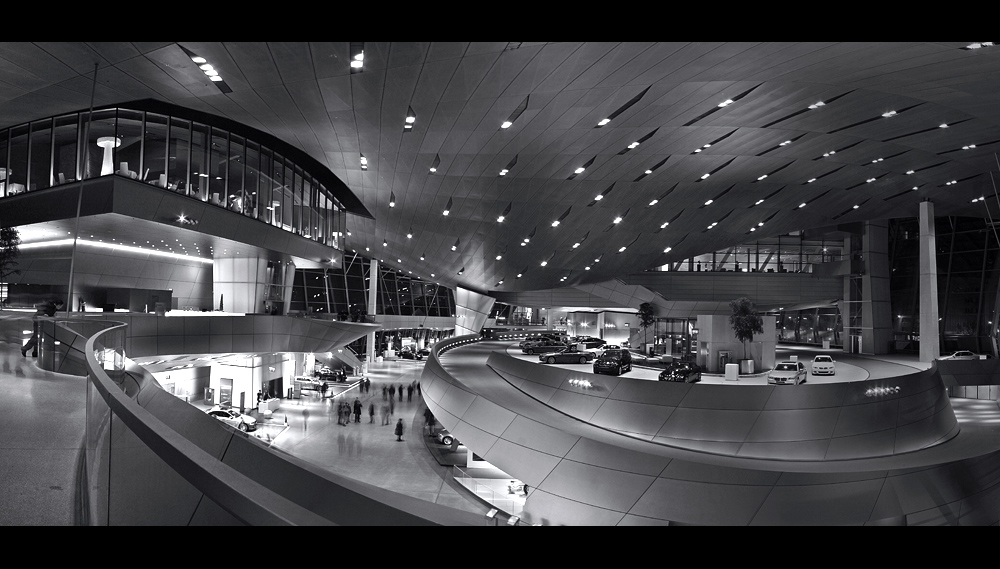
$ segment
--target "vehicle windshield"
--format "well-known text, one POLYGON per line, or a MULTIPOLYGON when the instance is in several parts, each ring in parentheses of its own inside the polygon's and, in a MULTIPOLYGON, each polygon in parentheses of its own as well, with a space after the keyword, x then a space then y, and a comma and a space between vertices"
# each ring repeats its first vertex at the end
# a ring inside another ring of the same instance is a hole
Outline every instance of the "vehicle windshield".
POLYGON ((820 362, 833 362, 832 357, 828 356, 816 356, 815 360, 813 361, 820 362))
POLYGON ((776 366, 775 371, 796 371, 796 367, 795 364, 789 363, 781 363, 776 366))
POLYGON ((616 358, 621 356, 620 350, 607 350, 603 353, 602 358, 606 359, 611 358, 616 358))

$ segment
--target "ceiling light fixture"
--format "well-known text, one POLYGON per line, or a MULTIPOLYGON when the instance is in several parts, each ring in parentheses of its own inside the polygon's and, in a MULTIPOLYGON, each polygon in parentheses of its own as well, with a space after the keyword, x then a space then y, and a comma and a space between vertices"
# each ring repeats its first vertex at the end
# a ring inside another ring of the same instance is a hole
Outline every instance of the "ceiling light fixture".
POLYGON ((540 266, 545 267, 547 265, 547 261, 542 261, 540 264, 540 266))
POLYGON ((452 198, 449 198, 448 202, 447 202, 446 206, 442 212, 444 216, 448 216, 453 205, 452 198))
POLYGON ((718 107, 723 108, 734 103, 733 99, 728 99, 717 105, 718 107))
POLYGON ((977 148, 975 144, 970 144, 972 145, 963 146, 962 149, 965 150, 977 148))
POLYGON ((408 230, 407 237, 409 239, 413 238, 412 237, 412 227, 408 230))
POLYGON ((768 177, 768 176, 769 175, 765 174, 760 176, 757 178, 757 181, 760 181, 768 177))
POLYGON ((551 227, 556 227, 561 223, 557 220, 556 220, 551 223, 551 227))
POLYGON ((585 171, 585 168, 583 167, 578 167, 574 172, 575 174, 579 174, 585 171))
POLYGON ((815 181, 816 181, 817 178, 812 178, 806 181, 808 182, 805 183, 811 183, 815 181))
POLYGON ((648 170, 645 170, 644 174, 648 175, 652 173, 652 170, 650 169, 646 169, 648 170))
POLYGON ((506 129, 510 127, 513 123, 510 121, 505 121, 501 124, 501 128, 504 129, 506 129))
POLYGON ((860 206, 856 204, 856 205, 853 206, 852 209, 858 209, 860 206))
POLYGON ((711 205, 714 201, 713 199, 709 199, 703 204, 706 206, 711 205))
POLYGON ((405 119, 405 123, 411 125, 415 123, 416 116, 414 112, 410 106, 408 106, 408 110, 405 119))
POLYGON ((896 115, 897 113, 896 111, 892 110, 882 114, 881 116, 885 118, 889 118, 896 115))
POLYGON ((626 246, 622 246, 618 251, 618 253, 624 252, 626 250, 626 246))
POLYGON ((391 207, 391 208, 395 206, 395 197, 393 192, 390 193, 389 207, 391 207))
POLYGON ((363 72, 364 56, 364 42, 350 42, 350 52, 351 56, 350 65, 350 72, 354 73, 363 72))
POLYGON ((622 217, 618 216, 619 217, 614 218, 613 223, 617 224, 621 222, 622 221, 622 217))
POLYGON ((808 105, 808 109, 812 110, 816 109, 825 105, 824 101, 819 101, 809 106, 808 105))
POLYGON ((658 199, 654 199, 647 205, 652 206, 653 206, 657 204, 658 203, 658 199))
POLYGON ((792 142, 791 140, 787 140, 779 144, 779 146, 785 146, 791 144, 792 142))
POLYGON ((420 257, 420 260, 423 261, 425 260, 425 256, 423 253, 420 257))
POLYGON ((660 228, 662 229, 668 226, 669 224, 669 222, 664 222, 666 223, 661 224, 660 228))
POLYGON ((629 149, 633 149, 639 146, 641 144, 638 142, 634 142, 628 145, 628 147, 629 149))
POLYGON ((594 201, 599 201, 603 199, 603 194, 598 194, 594 199, 594 201))
POLYGON ((609 118, 603 118, 597 125, 597 126, 602 127, 609 123, 612 120, 609 118))
POLYGON ((366 170, 368 169, 367 162, 367 158, 362 154, 360 154, 360 162, 361 168, 362 170, 366 170))
POLYGON ((673 248, 669 247, 669 246, 665 248, 663 252, 665 253, 669 253, 672 249, 673 248))
POLYGON ((700 177, 701 180, 707 179, 710 175, 711 174, 707 173, 700 177))
POLYGON ((802 208, 804 207, 808 204, 804 202, 802 203, 797 207, 802 208))
POLYGON ((939 125, 939 128, 947 128, 950 126, 946 123, 943 123, 939 125))

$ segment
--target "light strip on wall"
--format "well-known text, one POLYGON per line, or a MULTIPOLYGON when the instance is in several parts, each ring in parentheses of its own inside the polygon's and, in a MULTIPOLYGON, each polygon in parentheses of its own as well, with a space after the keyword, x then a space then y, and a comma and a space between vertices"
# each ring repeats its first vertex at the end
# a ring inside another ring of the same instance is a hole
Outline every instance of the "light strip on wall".
MULTIPOLYGON (((208 264, 214 263, 213 259, 207 259, 199 257, 173 253, 123 245, 92 241, 84 239, 77 239, 78 244, 133 253, 138 253, 161 256, 173 259, 191 261, 196 261, 208 264)), ((27 249, 46 248, 64 246, 72 246, 73 239, 61 239, 52 241, 29 243, 20 244, 19 248, 23 250, 27 249)))

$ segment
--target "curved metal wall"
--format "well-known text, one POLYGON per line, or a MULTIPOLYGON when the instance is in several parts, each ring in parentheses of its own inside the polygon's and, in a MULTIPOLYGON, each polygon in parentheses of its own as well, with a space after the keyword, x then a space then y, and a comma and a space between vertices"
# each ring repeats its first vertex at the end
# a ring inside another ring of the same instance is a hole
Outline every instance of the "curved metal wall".
POLYGON ((592 424, 657 443, 734 456, 788 460, 834 460, 881 456, 909 452, 943 442, 958 434, 959 427, 941 378, 930 370, 887 380, 793 386, 692 384, 637 380, 542 365, 493 351, 486 364, 515 387, 554 409, 592 424), (900 386, 899 392, 876 395, 869 390, 900 386), (575 379, 589 381, 589 388, 570 381, 575 379))
POLYGON ((976 448, 986 437, 967 428, 951 442, 886 458, 827 461, 787 461, 726 456, 676 448, 626 436, 556 411, 513 387, 500 391, 495 385, 503 380, 484 366, 484 372, 494 377, 455 378, 438 359, 447 350, 479 340, 467 335, 440 342, 425 365, 422 378, 424 400, 443 426, 452 431, 469 449, 531 487, 521 517, 528 523, 548 525, 652 525, 677 524, 746 525, 885 525, 951 524, 996 525, 1000 519, 1000 445, 976 448))

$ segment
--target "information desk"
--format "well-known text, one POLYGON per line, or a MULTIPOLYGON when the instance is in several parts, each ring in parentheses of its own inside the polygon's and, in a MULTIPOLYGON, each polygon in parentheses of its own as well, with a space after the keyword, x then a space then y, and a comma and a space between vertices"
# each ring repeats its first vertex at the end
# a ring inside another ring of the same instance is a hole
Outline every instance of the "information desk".
POLYGON ((280 398, 271 398, 273 399, 262 400, 258 405, 258 412, 262 413, 275 410, 279 407, 280 403, 280 398))

